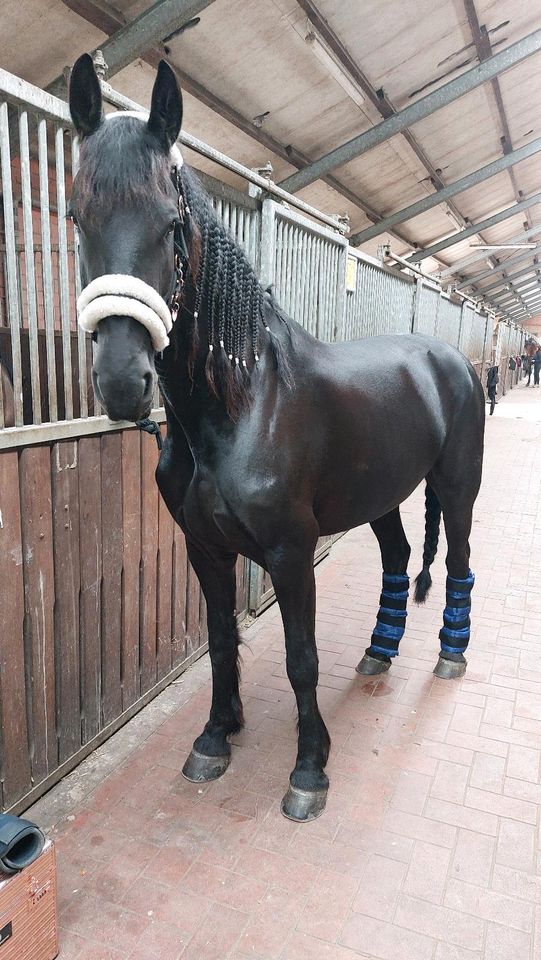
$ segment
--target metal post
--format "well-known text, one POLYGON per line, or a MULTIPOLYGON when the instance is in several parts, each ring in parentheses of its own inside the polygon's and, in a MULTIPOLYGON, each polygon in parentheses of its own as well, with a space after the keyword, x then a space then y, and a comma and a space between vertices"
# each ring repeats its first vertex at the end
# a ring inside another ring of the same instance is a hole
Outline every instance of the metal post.
POLYGON ((32 188, 31 184, 28 115, 27 111, 20 109, 19 120, 19 133, 24 242, 24 254, 28 316, 28 328, 30 359, 30 373, 31 381, 33 422, 37 424, 41 423, 41 397, 39 359, 37 299, 36 291, 35 263, 32 208, 32 188))
POLYGON ((336 306, 336 313, 334 327, 334 341, 343 340, 346 320, 346 283, 347 261, 348 247, 346 243, 340 245, 338 252, 337 277, 336 306))
POLYGON ((261 224, 260 253, 260 278, 261 282, 264 287, 270 286, 274 283, 275 275, 274 267, 275 257, 275 223, 276 219, 275 210, 275 203, 272 199, 268 198, 262 202, 261 224))
POLYGON ((58 125, 55 134, 56 177, 56 189, 58 216, 60 306, 62 336, 65 409, 65 419, 73 419, 73 392, 71 358, 71 337, 68 254, 67 247, 65 178, 64 139, 64 129, 58 125))
POLYGON ((42 273, 44 308, 45 340, 46 346, 48 405, 49 420, 54 421, 58 420, 54 324, 54 295, 52 265, 50 219, 49 196, 49 169, 47 135, 47 120, 41 117, 38 122, 38 155, 40 190, 40 210, 42 253, 42 273))

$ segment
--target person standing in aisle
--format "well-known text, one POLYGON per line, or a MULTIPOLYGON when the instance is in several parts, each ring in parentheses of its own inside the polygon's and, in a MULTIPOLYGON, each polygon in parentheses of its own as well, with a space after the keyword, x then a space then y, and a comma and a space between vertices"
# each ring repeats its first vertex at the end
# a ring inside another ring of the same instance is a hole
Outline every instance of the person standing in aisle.
POLYGON ((497 402, 496 398, 497 386, 499 379, 498 366, 495 365, 490 367, 487 372, 487 393, 490 404, 490 415, 493 415, 495 406, 497 402))
POLYGON ((539 347, 533 358, 534 378, 534 386, 539 387, 540 383, 541 359, 541 347, 539 347))

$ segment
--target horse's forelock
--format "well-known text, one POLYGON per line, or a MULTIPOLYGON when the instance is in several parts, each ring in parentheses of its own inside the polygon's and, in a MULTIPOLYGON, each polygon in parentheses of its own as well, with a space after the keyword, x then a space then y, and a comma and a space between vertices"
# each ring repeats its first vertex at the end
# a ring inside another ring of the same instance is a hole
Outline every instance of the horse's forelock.
POLYGON ((110 209, 113 203, 132 203, 138 206, 151 206, 161 197, 167 196, 171 188, 171 162, 139 119, 127 117, 120 122, 114 123, 103 122, 95 133, 82 142, 80 152, 80 165, 75 185, 74 196, 78 207, 82 214, 97 219, 103 208, 110 209))

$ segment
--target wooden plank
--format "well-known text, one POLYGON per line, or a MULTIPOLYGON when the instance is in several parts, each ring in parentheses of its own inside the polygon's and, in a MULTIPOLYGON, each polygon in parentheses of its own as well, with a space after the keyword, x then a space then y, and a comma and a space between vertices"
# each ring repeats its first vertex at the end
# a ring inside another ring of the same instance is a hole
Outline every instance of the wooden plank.
POLYGON ((60 763, 69 758, 81 745, 80 669, 79 646, 79 600, 80 578, 79 551, 79 493, 78 442, 65 440, 51 445, 51 455, 55 579, 56 601, 55 607, 56 661, 56 686, 57 692, 56 707, 60 763))
MULTIPOLYGON (((159 495, 158 528, 157 601, 157 660, 158 680, 167 675, 172 670, 172 606, 173 594, 172 590, 174 521, 163 499, 159 495)), ((165 424, 161 429, 165 437, 166 429, 165 424)))
POLYGON ((122 610, 122 687, 123 710, 127 709, 139 698, 139 611, 141 539, 141 436, 138 431, 122 431, 122 495, 123 541, 122 610))
POLYGON ((101 657, 101 587, 102 583, 101 502, 101 461, 99 436, 79 439, 80 555, 81 582, 80 589, 80 630, 82 709, 82 742, 86 743, 98 734, 101 727, 102 666, 101 657))
POLYGON ((153 437, 143 436, 141 448, 141 579, 140 590, 141 618, 140 659, 141 693, 145 692, 156 682, 157 668, 157 634, 156 611, 157 595, 156 584, 157 570, 159 493, 155 478, 158 451, 153 437))
POLYGON ((0 581, 6 602, 2 606, 2 630, 0 634, 0 710, 1 752, 0 756, 3 806, 7 807, 21 797, 30 788, 31 780, 28 746, 24 645, 24 603, 18 461, 16 452, 0 454, 0 581))
POLYGON ((179 526, 176 523, 174 528, 173 549, 172 601, 172 666, 176 667, 186 659, 187 653, 186 635, 187 593, 187 570, 188 564, 185 537, 179 526))
POLYGON ((57 767, 57 758, 54 615, 55 591, 54 581, 51 470, 49 449, 45 446, 25 448, 21 451, 19 463, 25 603, 26 642, 28 691, 32 778, 34 783, 39 783, 57 767))
POLYGON ((102 722, 107 725, 122 712, 121 668, 122 626, 121 598, 122 594, 122 564, 123 542, 122 517, 122 436, 120 432, 103 435, 100 440, 101 445, 102 539, 102 722))

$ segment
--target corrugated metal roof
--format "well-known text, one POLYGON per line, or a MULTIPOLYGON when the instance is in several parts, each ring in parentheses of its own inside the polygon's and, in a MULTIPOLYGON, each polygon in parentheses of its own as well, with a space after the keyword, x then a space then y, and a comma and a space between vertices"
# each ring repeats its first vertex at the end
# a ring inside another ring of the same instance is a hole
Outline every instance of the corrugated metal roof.
MULTIPOLYGON (((170 61, 249 121, 268 112, 261 128, 284 146, 291 145, 314 159, 376 124, 382 117, 368 96, 360 107, 352 100, 304 40, 311 27, 298 0, 216 0, 201 15, 201 23, 168 42, 170 61)), ((381 89, 397 111, 478 63, 478 56, 464 0, 362 0, 314 0, 316 7, 375 91, 381 89)), ((5 68, 44 87, 82 52, 102 44, 105 35, 59 0, 3 0, 1 18, 0 61, 5 68)), ((443 183, 450 184, 502 155, 502 122, 492 84, 488 83, 414 125, 411 132, 443 183)), ((435 192, 428 169, 401 133, 333 172, 334 176, 383 217, 435 192)), ((373 254, 381 242, 390 241, 394 250, 402 255, 441 239, 457 229, 463 218, 474 223, 512 204, 518 199, 509 172, 504 172, 454 197, 454 209, 443 203, 396 227, 411 245, 385 233, 362 246, 373 254)), ((276 181, 289 176, 296 168, 191 95, 185 94, 185 129, 252 167, 271 160, 276 181)), ((534 55, 499 76, 499 86, 514 149, 541 135, 541 54, 534 55)), ((474 0, 478 20, 496 52, 541 27, 541 6, 521 0, 474 0)), ((360 208, 321 180, 300 192, 304 199, 330 213, 348 212, 354 234, 372 222, 360 208)), ((155 70, 138 59, 114 78, 113 85, 136 100, 148 104, 155 70)), ((541 189, 541 153, 514 166, 515 187, 525 198, 541 189)), ((486 242, 500 243, 520 232, 523 222, 541 223, 538 205, 483 232, 486 242)), ((423 262, 424 269, 462 262, 480 237, 472 237, 423 262)), ((152 4, 147 0, 116 0, 114 7, 130 19, 152 4)), ((462 270, 461 280, 486 269, 486 260, 462 270)), ((197 157, 197 167, 216 173, 211 164, 197 157)), ((87 0, 107 10, 107 0, 87 0)), ((499 251, 486 252, 494 264, 499 251)))

